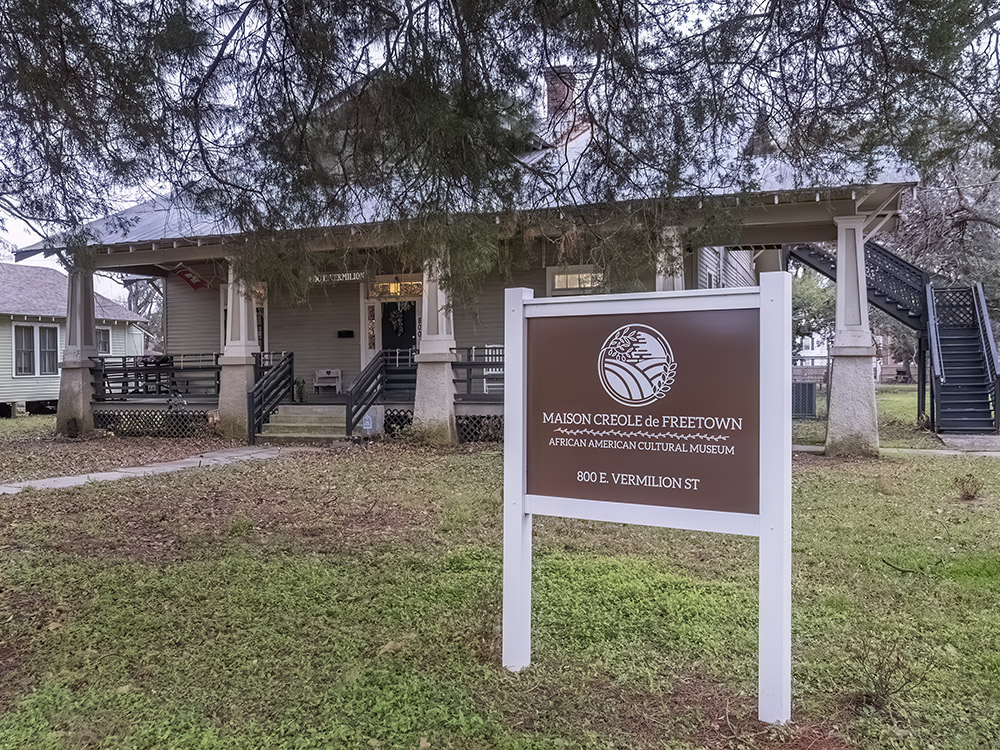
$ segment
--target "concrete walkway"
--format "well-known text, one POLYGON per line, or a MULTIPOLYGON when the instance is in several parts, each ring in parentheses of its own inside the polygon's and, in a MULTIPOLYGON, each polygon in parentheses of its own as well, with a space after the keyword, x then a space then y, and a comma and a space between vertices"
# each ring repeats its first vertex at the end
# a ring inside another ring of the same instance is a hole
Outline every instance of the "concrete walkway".
POLYGON ((120 469, 112 471, 30 480, 0 485, 0 495, 14 494, 28 488, 43 489, 62 489, 84 485, 89 482, 111 481, 180 471, 185 469, 222 466, 238 462, 269 459, 292 451, 311 450, 307 448, 253 447, 249 446, 215 451, 184 459, 120 469))
MULTIPOLYGON (((1000 458, 1000 450, 945 449, 925 449, 895 448, 881 447, 880 454, 885 456, 898 455, 950 456, 964 456, 1000 458)), ((825 447, 821 445, 792 445, 792 453, 806 453, 822 455, 825 453, 825 447)))

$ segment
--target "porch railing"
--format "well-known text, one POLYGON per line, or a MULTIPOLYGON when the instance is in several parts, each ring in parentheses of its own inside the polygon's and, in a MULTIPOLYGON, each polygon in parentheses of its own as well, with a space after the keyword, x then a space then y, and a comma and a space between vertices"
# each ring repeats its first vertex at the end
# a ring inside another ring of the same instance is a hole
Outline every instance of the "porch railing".
POLYGON ((453 364, 456 402, 467 403, 502 403, 504 391, 504 349, 502 345, 481 345, 483 346, 459 347, 452 350, 456 353, 456 359, 453 364))
POLYGON ((413 401, 416 387, 416 370, 415 351, 411 349, 391 349, 379 351, 353 381, 346 391, 346 436, 351 437, 354 431, 372 406, 379 403, 404 403, 413 401))
POLYGON ((219 376, 221 369, 218 363, 219 353, 125 356, 106 356, 93 359, 94 401, 126 401, 131 399, 166 398, 180 396, 217 397, 219 390, 219 376))
MULTIPOLYGON (((208 401, 218 398, 220 373, 219 353, 185 353, 162 355, 105 356, 92 359, 94 401, 119 401, 167 399, 173 397, 186 397, 208 401)), ((286 352, 262 352, 255 355, 255 382, 284 357, 286 352)))
POLYGON ((248 439, 251 445, 255 443, 256 437, 271 415, 284 399, 291 397, 294 384, 294 358, 292 353, 286 353, 280 359, 268 366, 264 373, 255 383, 253 388, 247 393, 248 439))

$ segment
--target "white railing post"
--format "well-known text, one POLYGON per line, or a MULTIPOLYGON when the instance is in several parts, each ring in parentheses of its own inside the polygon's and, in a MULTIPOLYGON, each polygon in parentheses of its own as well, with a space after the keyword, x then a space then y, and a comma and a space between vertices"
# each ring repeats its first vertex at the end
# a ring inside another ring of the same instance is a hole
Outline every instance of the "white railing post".
POLYGON ((503 505, 504 509, 502 663, 506 669, 517 672, 529 666, 531 657, 532 515, 525 512, 526 472, 525 419, 526 414, 525 361, 526 322, 524 311, 524 302, 533 298, 533 290, 516 287, 505 291, 505 350, 504 429, 504 472, 503 505))
POLYGON ((769 723, 784 723, 790 719, 791 705, 791 342, 791 276, 787 273, 761 273, 760 294, 760 361, 761 365, 760 428, 759 633, 759 720, 769 723))

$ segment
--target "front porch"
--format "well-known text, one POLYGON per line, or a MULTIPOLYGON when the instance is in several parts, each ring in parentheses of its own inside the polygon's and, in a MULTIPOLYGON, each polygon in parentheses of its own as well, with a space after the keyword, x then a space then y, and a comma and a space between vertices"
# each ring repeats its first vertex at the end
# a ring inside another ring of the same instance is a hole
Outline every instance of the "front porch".
MULTIPOLYGON (((248 440, 275 440, 356 437, 397 431, 412 425, 416 400, 418 349, 383 349, 376 353, 365 369, 343 388, 314 387, 296 366, 295 352, 259 352, 253 355, 253 390, 247 404, 248 440)), ((208 425, 220 405, 222 355, 217 352, 92 358, 94 426, 126 434, 184 435, 208 425)), ((493 345, 450 348, 456 430, 460 442, 501 438, 504 375, 503 345, 493 345)))

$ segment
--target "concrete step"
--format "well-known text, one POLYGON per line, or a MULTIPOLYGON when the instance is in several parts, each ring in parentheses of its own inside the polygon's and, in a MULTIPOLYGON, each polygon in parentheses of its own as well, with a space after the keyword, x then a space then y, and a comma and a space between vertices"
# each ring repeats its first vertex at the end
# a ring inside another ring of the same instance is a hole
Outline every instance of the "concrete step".
POLYGON ((345 429, 344 425, 293 424, 275 424, 272 422, 264 425, 261 434, 266 436, 283 435, 339 436, 345 436, 345 429))
POLYGON ((310 414, 294 414, 284 413, 280 411, 270 416, 270 424, 299 425, 340 425, 342 426, 346 424, 346 416, 342 413, 334 415, 310 414))
POLYGON ((346 414, 346 409, 345 405, 339 404, 330 405, 312 404, 282 404, 279 408, 277 413, 284 415, 310 415, 329 416, 331 417, 339 415, 342 417, 346 414))
POLYGON ((337 435, 291 434, 263 434, 257 437, 257 444, 268 444, 281 445, 304 444, 330 445, 350 442, 342 432, 337 435))

